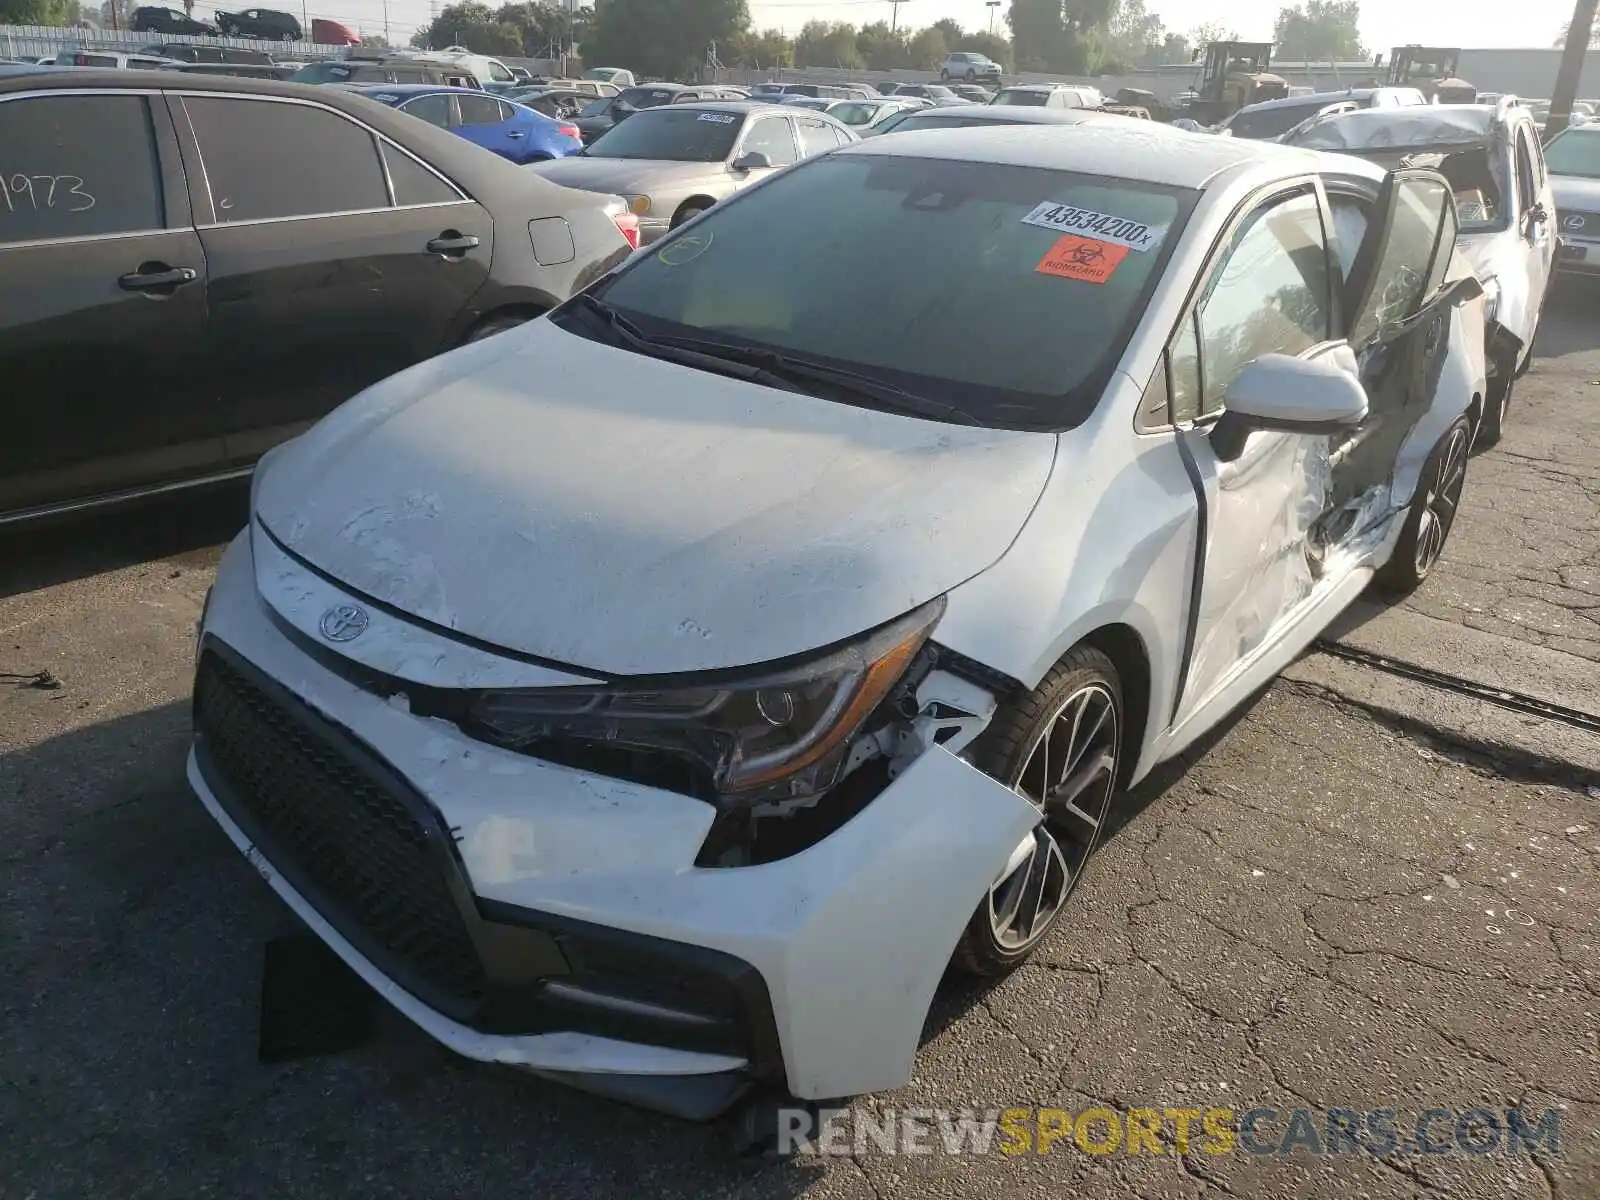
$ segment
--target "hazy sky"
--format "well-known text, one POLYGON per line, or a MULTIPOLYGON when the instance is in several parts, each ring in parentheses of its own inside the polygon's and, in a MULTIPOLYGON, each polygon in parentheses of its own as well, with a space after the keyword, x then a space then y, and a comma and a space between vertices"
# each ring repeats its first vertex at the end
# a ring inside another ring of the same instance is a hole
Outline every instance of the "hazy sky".
MULTIPOLYGON (((1369 0, 1363 6, 1361 31, 1370 49, 1385 51, 1403 43, 1459 44, 1468 48, 1550 46, 1572 13, 1572 0, 1522 0, 1515 4, 1482 0, 1369 0)), ((1248 40, 1270 40, 1279 3, 1269 0, 1146 0, 1147 8, 1159 15, 1170 29, 1183 32, 1203 22, 1223 21, 1248 40)), ((891 16, 888 0, 749 0, 757 28, 780 28, 792 33, 811 19, 846 21, 858 25, 891 16)), ((981 0, 906 0, 899 9, 900 24, 916 28, 951 16, 970 29, 986 29, 990 11, 981 0)), ((291 11, 346 20, 369 34, 383 32, 385 0, 307 0, 304 7, 291 0, 282 0, 282 7, 291 11)), ((430 20, 428 0, 391 0, 387 5, 391 40, 403 44, 417 28, 430 20)), ((1001 28, 1008 1, 996 14, 996 28, 1001 28)), ((197 16, 210 6, 197 5, 197 16)))

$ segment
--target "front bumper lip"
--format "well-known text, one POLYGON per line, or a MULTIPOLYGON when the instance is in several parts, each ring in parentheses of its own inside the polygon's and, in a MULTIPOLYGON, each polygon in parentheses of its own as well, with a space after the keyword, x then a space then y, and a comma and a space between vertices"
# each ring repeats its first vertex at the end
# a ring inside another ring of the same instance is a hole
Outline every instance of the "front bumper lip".
POLYGON ((695 1075, 744 1070, 750 1064, 744 1058, 626 1042, 568 1031, 523 1035, 488 1034, 451 1020, 424 1004, 374 966, 297 891, 281 875, 224 810, 202 774, 193 749, 187 759, 187 779, 204 806, 254 868, 283 901, 380 996, 439 1042, 465 1057, 479 1061, 550 1071, 610 1073, 641 1075, 695 1075))
MULTIPOLYGON (((420 718, 357 687, 307 654, 272 620, 258 590, 247 536, 239 537, 221 561, 205 632, 346 733, 426 798, 452 835, 468 888, 484 915, 509 909, 579 922, 730 956, 757 971, 770 999, 774 1053, 789 1091, 805 1099, 824 1099, 896 1088, 909 1080, 929 1003, 963 926, 1011 851, 1038 820, 1029 802, 938 746, 919 756, 859 814, 823 840, 790 858, 751 867, 718 870, 693 865, 713 815, 710 806, 680 795, 557 766, 468 739, 453 726, 420 718)), ((446 1017, 387 976, 301 894, 227 813, 192 756, 188 777, 208 810, 279 895, 377 992, 437 1040, 469 1058, 592 1080, 629 1099, 626 1081, 666 1077, 702 1078, 761 1067, 746 1058, 570 1032, 487 1033, 446 1017)), ((422 654, 412 629, 405 658, 422 654)), ((295 580, 277 575, 274 586, 292 588, 295 580)))

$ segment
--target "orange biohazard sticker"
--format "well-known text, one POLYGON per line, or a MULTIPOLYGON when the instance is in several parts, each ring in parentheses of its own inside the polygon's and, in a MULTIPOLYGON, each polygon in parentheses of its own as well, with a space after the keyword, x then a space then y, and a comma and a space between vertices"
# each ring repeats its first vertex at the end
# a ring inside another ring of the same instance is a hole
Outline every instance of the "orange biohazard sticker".
POLYGON ((1099 285, 1110 279, 1119 265, 1128 256, 1129 248, 1120 245, 1069 234, 1058 239, 1036 266, 1036 272, 1099 285))

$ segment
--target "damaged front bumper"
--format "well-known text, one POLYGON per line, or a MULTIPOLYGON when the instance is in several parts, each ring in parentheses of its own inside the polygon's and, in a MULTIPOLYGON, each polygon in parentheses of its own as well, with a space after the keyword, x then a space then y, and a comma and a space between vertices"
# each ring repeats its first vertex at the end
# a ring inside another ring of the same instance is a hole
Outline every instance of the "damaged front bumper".
MULTIPOLYGON (((715 811, 699 800, 526 757, 472 740, 447 722, 418 717, 355 682, 258 591, 248 538, 242 535, 226 552, 204 623, 189 779, 207 809, 289 907, 384 998, 443 1044, 470 1058, 514 1066, 676 1114, 704 1119, 730 1106, 752 1082, 778 1086, 803 1099, 826 1099, 897 1087, 908 1081, 928 1005, 963 925, 1038 814, 1026 801, 938 746, 923 753, 859 813, 821 841, 787 859, 740 868, 694 866, 715 811)), ((304 597, 306 588, 279 578, 270 585, 304 597)), ((408 658, 424 633, 408 628, 408 658)))

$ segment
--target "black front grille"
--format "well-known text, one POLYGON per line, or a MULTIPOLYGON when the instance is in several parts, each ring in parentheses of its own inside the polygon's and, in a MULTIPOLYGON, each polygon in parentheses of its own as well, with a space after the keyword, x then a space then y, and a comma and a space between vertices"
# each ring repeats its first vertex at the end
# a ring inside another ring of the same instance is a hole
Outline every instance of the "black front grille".
POLYGON ((218 800, 272 863, 352 944, 397 982, 439 1011, 469 1023, 484 1001, 490 985, 466 916, 469 908, 446 831, 433 810, 407 784, 347 734, 308 709, 292 695, 212 647, 203 654, 196 677, 195 718, 203 769, 220 777, 218 800))

